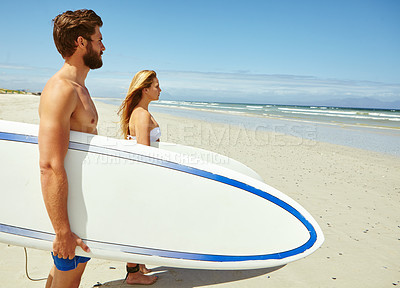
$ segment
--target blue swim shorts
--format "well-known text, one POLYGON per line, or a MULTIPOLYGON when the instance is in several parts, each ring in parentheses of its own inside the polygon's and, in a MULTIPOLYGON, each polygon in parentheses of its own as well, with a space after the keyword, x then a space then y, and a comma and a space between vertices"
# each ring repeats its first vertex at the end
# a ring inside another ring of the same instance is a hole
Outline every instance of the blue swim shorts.
POLYGON ((53 253, 51 253, 54 261, 54 263, 57 269, 61 271, 69 271, 74 269, 77 268, 78 264, 88 262, 91 258, 80 256, 76 256, 72 259, 64 259, 53 255, 53 253))

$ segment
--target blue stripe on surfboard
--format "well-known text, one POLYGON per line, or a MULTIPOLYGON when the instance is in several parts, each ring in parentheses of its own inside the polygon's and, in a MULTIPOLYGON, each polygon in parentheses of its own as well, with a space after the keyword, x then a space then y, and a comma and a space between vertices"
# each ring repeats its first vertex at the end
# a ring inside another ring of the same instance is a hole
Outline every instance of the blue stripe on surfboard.
MULTIPOLYGON (((300 247, 289 251, 264 255, 254 255, 242 256, 224 255, 206 254, 172 251, 140 247, 121 244, 97 241, 94 240, 82 239, 91 249, 98 249, 112 251, 117 251, 130 254, 153 256, 168 258, 214 262, 236 262, 262 260, 279 260, 305 252, 300 247)), ((54 240, 56 234, 29 229, 3 224, 0 223, 0 232, 16 235, 33 239, 43 240, 51 242, 54 240)))
MULTIPOLYGON (((75 150, 89 152, 121 158, 159 166, 194 175, 217 181, 247 191, 273 203, 287 211, 297 218, 309 231, 310 237, 306 243, 294 249, 277 253, 262 255, 234 256, 226 255, 210 255, 194 253, 161 250, 110 243, 106 243, 88 240, 88 243, 104 243, 101 245, 112 245, 114 248, 119 247, 121 251, 128 253, 148 255, 153 255, 163 257, 193 260, 224 262, 257 260, 282 259, 302 253, 311 248, 317 240, 317 234, 314 228, 311 224, 299 211, 280 199, 261 190, 236 180, 206 171, 172 162, 151 157, 104 147, 74 142, 69 142, 69 148, 75 150)), ((27 237, 33 233, 36 237, 31 237, 34 238, 48 240, 47 233, 20 228, 11 226, 5 229, 4 224, 0 224, 0 231, 27 237), (47 235, 45 238, 38 238, 43 233, 47 235), (27 234, 23 235, 25 230, 27 234), (7 232, 3 231, 3 227, 7 232)), ((0 132, 0 140, 4 140, 29 143, 37 144, 38 140, 36 136, 24 135, 4 132, 0 132)))

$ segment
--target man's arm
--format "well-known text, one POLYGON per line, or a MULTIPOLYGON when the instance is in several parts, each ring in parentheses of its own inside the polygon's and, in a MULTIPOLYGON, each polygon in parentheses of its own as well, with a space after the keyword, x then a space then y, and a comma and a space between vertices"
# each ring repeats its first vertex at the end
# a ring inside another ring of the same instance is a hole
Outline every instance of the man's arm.
POLYGON ((53 254, 61 258, 68 258, 72 259, 75 255, 75 249, 77 245, 81 246, 85 251, 89 251, 87 246, 71 231, 69 222, 67 206, 68 192, 68 184, 67 175, 64 166, 64 160, 68 149, 70 129, 71 116, 75 109, 77 104, 77 96, 75 90, 69 82, 60 80, 56 83, 47 87, 41 97, 39 111, 40 115, 39 138, 40 165, 42 192, 47 211, 56 235, 53 245, 53 254))

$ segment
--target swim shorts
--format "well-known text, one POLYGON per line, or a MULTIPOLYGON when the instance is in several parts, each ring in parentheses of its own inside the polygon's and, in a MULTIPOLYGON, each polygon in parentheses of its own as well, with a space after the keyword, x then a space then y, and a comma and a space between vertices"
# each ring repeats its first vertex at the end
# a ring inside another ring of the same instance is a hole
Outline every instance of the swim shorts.
POLYGON ((64 259, 53 255, 53 253, 51 253, 54 261, 54 263, 57 269, 61 271, 69 271, 74 269, 77 268, 78 264, 88 262, 91 258, 80 256, 76 256, 72 259, 64 259))

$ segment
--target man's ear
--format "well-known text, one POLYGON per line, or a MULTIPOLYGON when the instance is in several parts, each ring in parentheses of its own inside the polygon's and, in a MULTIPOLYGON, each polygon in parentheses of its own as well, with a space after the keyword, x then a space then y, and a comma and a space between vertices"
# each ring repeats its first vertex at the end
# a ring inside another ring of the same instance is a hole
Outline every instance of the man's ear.
POLYGON ((87 43, 87 40, 81 36, 79 36, 76 41, 77 46, 83 48, 85 48, 87 43))

